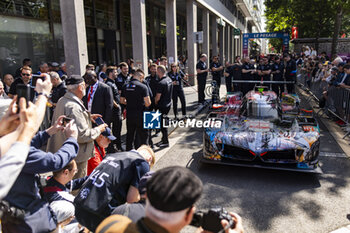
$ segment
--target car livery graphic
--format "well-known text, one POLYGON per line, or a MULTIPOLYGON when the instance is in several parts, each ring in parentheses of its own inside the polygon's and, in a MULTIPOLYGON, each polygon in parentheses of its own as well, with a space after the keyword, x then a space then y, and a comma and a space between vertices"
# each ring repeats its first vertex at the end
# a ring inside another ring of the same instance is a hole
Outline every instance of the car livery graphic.
POLYGON ((283 93, 280 99, 273 91, 269 91, 266 87, 255 87, 255 89, 249 92, 243 97, 240 92, 234 93, 229 93, 224 104, 220 106, 216 105, 207 117, 222 121, 222 127, 218 129, 208 127, 204 129, 203 138, 203 156, 200 162, 211 163, 228 164, 241 166, 258 167, 318 173, 323 173, 318 165, 320 131, 319 126, 311 111, 299 108, 300 100, 296 94, 291 94, 283 93))

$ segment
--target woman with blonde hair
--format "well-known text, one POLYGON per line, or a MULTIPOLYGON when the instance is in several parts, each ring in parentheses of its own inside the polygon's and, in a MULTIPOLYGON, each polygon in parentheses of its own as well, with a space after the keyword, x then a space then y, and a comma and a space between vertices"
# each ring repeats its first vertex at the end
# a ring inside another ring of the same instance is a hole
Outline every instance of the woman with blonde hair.
POLYGON ((170 71, 168 72, 168 76, 172 79, 173 85, 173 92, 172 96, 173 104, 173 109, 175 117, 176 120, 177 118, 178 113, 177 106, 178 99, 179 97, 181 102, 182 116, 185 117, 186 115, 186 104, 181 75, 179 73, 179 69, 177 64, 176 63, 172 63, 170 67, 170 71))

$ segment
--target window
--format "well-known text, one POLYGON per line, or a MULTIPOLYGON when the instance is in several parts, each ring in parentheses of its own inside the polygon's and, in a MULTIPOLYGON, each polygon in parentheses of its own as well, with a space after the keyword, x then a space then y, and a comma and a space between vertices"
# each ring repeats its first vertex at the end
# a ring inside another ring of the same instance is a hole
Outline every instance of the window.
POLYGON ((85 20, 86 26, 94 26, 94 18, 93 1, 91 0, 84 0, 84 10, 85 20))
POLYGON ((0 2, 0 13, 8 15, 21 16, 34 18, 41 19, 48 19, 48 14, 47 1, 45 0, 3 0, 1 1, 0 2))
POLYGON ((37 71, 38 64, 42 61, 53 61, 53 50, 52 35, 50 32, 48 21, 42 21, 6 16, 0 16, 0 66, 3 68, 2 73, 10 73, 14 74, 16 69, 20 67, 24 58, 29 58, 32 60, 34 72, 37 71))
POLYGON ((116 4, 116 0, 95 0, 96 23, 96 26, 108 29, 116 29, 117 27, 116 4))

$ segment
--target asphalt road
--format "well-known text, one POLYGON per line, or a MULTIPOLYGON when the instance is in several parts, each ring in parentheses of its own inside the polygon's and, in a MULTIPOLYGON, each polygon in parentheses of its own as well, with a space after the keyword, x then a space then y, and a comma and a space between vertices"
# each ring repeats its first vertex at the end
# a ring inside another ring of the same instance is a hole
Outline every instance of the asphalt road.
MULTIPOLYGON (((178 165, 187 167, 200 177, 204 185, 204 192, 197 205, 197 209, 207 209, 211 207, 220 206, 230 211, 236 212, 242 216, 245 232, 264 232, 275 233, 285 232, 316 233, 328 232, 349 224, 350 204, 350 161, 326 128, 321 123, 321 150, 320 163, 324 174, 310 174, 294 172, 241 167, 220 165, 213 165, 201 164, 199 161, 202 154, 202 129, 176 129, 176 135, 179 139, 158 159, 154 169, 159 169, 167 166, 178 165)), ((186 227, 182 232, 194 232, 194 227, 186 227)), ((205 117, 204 113, 197 117, 205 117)))

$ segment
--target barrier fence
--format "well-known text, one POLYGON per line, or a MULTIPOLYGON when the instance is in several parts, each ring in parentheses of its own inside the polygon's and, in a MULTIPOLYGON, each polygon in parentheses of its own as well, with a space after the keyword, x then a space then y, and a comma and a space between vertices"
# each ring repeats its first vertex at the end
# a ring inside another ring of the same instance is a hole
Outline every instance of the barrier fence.
POLYGON ((310 94, 310 98, 313 98, 319 103, 325 102, 324 106, 320 109, 319 113, 323 111, 322 115, 325 114, 336 117, 336 118, 345 122, 346 130, 347 131, 346 136, 350 135, 350 129, 349 125, 350 119, 350 89, 338 87, 330 84, 326 81, 321 79, 319 80, 315 79, 311 79, 305 75, 301 74, 297 76, 297 83, 302 89, 310 94))

